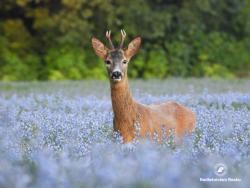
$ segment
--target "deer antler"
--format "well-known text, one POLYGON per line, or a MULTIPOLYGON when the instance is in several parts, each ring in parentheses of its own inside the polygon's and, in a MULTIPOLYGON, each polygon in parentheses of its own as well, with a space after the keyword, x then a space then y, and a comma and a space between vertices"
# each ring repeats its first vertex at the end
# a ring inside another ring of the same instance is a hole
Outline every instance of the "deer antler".
POLYGON ((121 38, 120 49, 124 48, 123 47, 124 42, 126 37, 126 33, 125 30, 122 29, 121 32, 121 38))
POLYGON ((108 39, 111 49, 114 49, 114 46, 111 39, 111 30, 107 31, 106 32, 106 38, 108 39))

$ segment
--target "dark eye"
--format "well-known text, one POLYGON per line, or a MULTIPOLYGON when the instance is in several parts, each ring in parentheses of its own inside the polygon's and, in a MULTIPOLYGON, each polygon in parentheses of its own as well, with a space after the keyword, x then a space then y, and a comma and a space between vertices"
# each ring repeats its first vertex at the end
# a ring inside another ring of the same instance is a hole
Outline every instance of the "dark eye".
POLYGON ((111 63, 111 61, 107 60, 104 62, 108 65, 112 64, 111 63))
POLYGON ((125 60, 123 60, 123 64, 127 64, 127 61, 125 60))

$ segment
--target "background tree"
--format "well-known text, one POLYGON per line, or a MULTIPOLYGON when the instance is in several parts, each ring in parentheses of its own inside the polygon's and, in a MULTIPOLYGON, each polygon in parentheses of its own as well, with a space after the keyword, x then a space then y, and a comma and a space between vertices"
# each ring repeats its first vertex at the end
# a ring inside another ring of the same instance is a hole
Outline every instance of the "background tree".
POLYGON ((0 80, 26 80, 91 79, 105 79, 106 75, 103 63, 95 57, 90 44, 90 38, 95 35, 105 41, 104 34, 107 29, 112 29, 115 41, 120 40, 119 31, 123 27, 127 32, 129 39, 137 35, 141 35, 143 39, 143 45, 140 52, 131 63, 129 73, 132 78, 150 78, 154 77, 163 78, 170 76, 185 76, 239 77, 250 76, 250 0, 225 0, 221 1, 207 0, 202 1, 196 0, 137 0, 133 1, 111 0, 2 0, 0 6, 0 80))

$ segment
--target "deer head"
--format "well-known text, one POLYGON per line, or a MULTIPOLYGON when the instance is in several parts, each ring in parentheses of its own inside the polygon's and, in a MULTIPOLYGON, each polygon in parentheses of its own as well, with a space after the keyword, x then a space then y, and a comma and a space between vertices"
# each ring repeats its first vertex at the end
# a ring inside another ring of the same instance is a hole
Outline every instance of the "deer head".
POLYGON ((118 48, 115 48, 112 42, 111 37, 111 31, 107 31, 106 34, 106 38, 108 39, 110 47, 108 49, 101 41, 94 37, 92 39, 92 46, 97 56, 98 56, 104 60, 110 80, 114 83, 120 82, 126 78, 127 76, 127 72, 128 64, 132 56, 134 56, 139 49, 140 47, 141 42, 141 38, 139 37, 134 38, 129 44, 127 48, 123 48, 124 41, 126 36, 125 30, 121 30, 121 40, 120 44, 118 48))

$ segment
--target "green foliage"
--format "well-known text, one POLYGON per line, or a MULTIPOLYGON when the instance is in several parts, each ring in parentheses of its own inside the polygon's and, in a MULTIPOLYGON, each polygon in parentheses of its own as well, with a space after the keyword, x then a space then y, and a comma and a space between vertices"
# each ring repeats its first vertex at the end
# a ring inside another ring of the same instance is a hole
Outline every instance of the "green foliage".
POLYGON ((187 44, 183 42, 177 41, 175 41, 167 45, 168 51, 169 49, 170 59, 170 74, 176 76, 188 76, 188 69, 190 65, 190 55, 192 47, 187 44))
POLYGON ((77 48, 70 46, 58 46, 60 47, 55 47, 48 50, 47 54, 45 56, 46 67, 48 72, 48 79, 51 80, 61 80, 66 79, 77 80, 86 78, 99 79, 105 79, 105 72, 104 67, 100 67, 101 63, 102 62, 98 62, 99 65, 94 67, 89 64, 91 63, 86 63, 87 59, 85 54, 87 53, 83 49, 77 48))
POLYGON ((133 58, 129 64, 128 73, 131 78, 139 78, 143 76, 142 74, 144 73, 145 61, 143 53, 139 53, 134 59, 133 58))
POLYGON ((82 73, 83 75, 86 71, 86 65, 83 63, 85 58, 84 55, 83 50, 71 48, 72 47, 67 47, 61 46, 63 47, 56 47, 49 49, 46 55, 45 56, 45 61, 47 66, 48 72, 48 78, 52 80, 63 79, 64 79, 68 78, 73 80, 76 79, 80 79, 82 73))
POLYGON ((209 77, 213 77, 218 78, 216 77, 232 78, 234 77, 232 73, 226 68, 223 66, 219 64, 214 64, 210 65, 206 64, 202 66, 204 73, 205 76, 209 77))
POLYGON ((3 62, 1 66, 1 70, 0 77, 3 80, 7 81, 24 80, 33 80, 37 79, 38 75, 37 74, 37 69, 39 64, 39 60, 38 57, 31 54, 29 54, 22 58, 17 55, 17 54, 7 50, 4 50, 0 57, 2 57, 1 58, 3 62))
POLYGON ((163 78, 166 76, 168 68, 168 62, 166 56, 166 55, 163 50, 159 49, 158 50, 150 51, 149 54, 149 58, 147 62, 146 61, 145 70, 143 77, 144 78, 148 79, 149 78, 163 78))
POLYGON ((129 76, 133 78, 164 78, 168 76, 197 77, 250 77, 250 0, 233 0, 223 1, 203 0, 186 1, 144 0, 127 1, 121 0, 94 0, 90 1, 82 0, 60 0, 56 1, 28 0, 2 0, 0 6, 0 80, 59 80, 70 79, 74 80, 85 79, 107 79, 106 71, 102 61, 96 57, 91 48, 90 39, 95 36, 103 41, 106 29, 113 29, 113 41, 118 41, 120 37, 119 30, 123 28, 127 31, 128 38, 126 42, 138 35, 142 36, 142 48, 129 64, 129 76))
POLYGON ((198 54, 198 61, 201 67, 202 67, 202 71, 201 75, 210 76, 228 77, 239 76, 248 76, 250 68, 250 62, 249 45, 246 41, 250 39, 247 39, 243 42, 241 41, 237 41, 232 37, 222 33, 214 32, 204 37, 200 40, 202 45, 197 48, 198 54))

